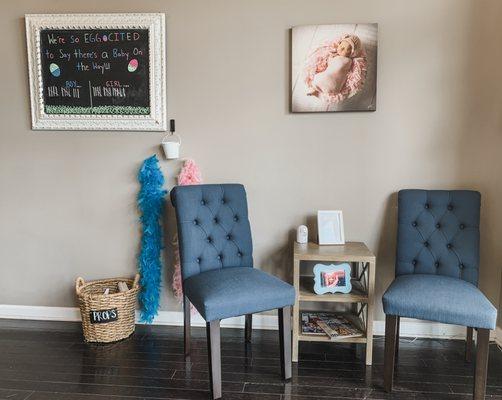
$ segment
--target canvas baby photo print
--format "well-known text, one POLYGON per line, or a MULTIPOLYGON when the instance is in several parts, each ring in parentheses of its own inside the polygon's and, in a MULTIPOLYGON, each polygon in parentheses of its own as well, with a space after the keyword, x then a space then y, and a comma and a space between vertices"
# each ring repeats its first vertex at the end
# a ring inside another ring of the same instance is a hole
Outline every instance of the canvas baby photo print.
POLYGON ((317 25, 297 26, 292 29, 292 52, 291 95, 293 112, 372 111, 376 110, 377 39, 378 24, 334 24, 332 25, 317 25))

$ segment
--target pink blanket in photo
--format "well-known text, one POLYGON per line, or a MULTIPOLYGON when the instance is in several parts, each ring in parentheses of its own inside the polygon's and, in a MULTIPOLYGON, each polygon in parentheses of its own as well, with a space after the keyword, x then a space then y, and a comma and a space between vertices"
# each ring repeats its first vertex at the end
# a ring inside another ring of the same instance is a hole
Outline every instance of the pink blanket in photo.
MULTIPOLYGON (((353 58, 353 62, 345 83, 340 92, 333 94, 327 94, 321 93, 320 98, 331 104, 338 103, 358 93, 362 88, 366 79, 367 63, 366 54, 363 47, 360 57, 353 58)), ((316 49, 308 58, 304 69, 305 81, 309 89, 313 89, 312 82, 314 78, 315 74, 322 72, 327 68, 329 58, 337 55, 337 50, 340 39, 338 39, 333 42, 322 46, 316 49)))

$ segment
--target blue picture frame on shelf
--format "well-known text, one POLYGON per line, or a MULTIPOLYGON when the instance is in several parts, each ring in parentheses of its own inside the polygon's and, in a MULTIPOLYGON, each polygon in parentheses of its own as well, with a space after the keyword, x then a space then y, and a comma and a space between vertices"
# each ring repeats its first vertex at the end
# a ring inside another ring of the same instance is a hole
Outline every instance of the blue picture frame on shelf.
POLYGON ((350 293, 352 289, 351 278, 351 266, 347 263, 343 263, 338 265, 332 264, 328 265, 320 264, 316 264, 313 269, 314 275, 314 292, 319 295, 327 293, 350 293))

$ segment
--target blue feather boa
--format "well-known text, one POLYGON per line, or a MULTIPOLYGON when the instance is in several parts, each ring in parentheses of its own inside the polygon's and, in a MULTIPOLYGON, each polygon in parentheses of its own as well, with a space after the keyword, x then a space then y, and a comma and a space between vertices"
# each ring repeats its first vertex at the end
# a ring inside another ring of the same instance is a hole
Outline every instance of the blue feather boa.
POLYGON ((151 323, 158 312, 160 293, 161 269, 160 254, 163 247, 162 242, 162 231, 160 221, 164 207, 164 197, 167 191, 162 188, 164 181, 164 177, 159 167, 157 157, 154 155, 143 162, 138 174, 138 179, 141 186, 138 196, 138 207, 141 213, 140 220, 142 224, 141 250, 138 259, 138 267, 141 277, 141 290, 139 297, 141 308, 141 318, 142 322, 151 323))

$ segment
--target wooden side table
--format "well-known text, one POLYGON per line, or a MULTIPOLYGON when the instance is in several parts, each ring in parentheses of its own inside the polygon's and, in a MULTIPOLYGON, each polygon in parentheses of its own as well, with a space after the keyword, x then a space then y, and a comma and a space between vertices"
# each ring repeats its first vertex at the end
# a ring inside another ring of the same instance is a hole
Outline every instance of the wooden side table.
POLYGON ((372 365, 374 302, 374 296, 376 257, 363 242, 348 242, 344 245, 320 245, 310 242, 306 244, 294 243, 294 286, 297 294, 293 312, 293 349, 292 356, 293 362, 298 362, 298 349, 300 341, 315 341, 357 343, 366 343, 366 365, 372 365), (328 336, 306 335, 301 333, 301 311, 315 311, 315 303, 351 303, 350 319, 358 325, 364 332, 364 336, 360 337, 331 340, 328 336), (351 264, 352 270, 352 292, 345 294, 340 293, 317 295, 313 290, 313 276, 301 276, 301 261, 316 261, 326 263, 347 262, 351 264))

